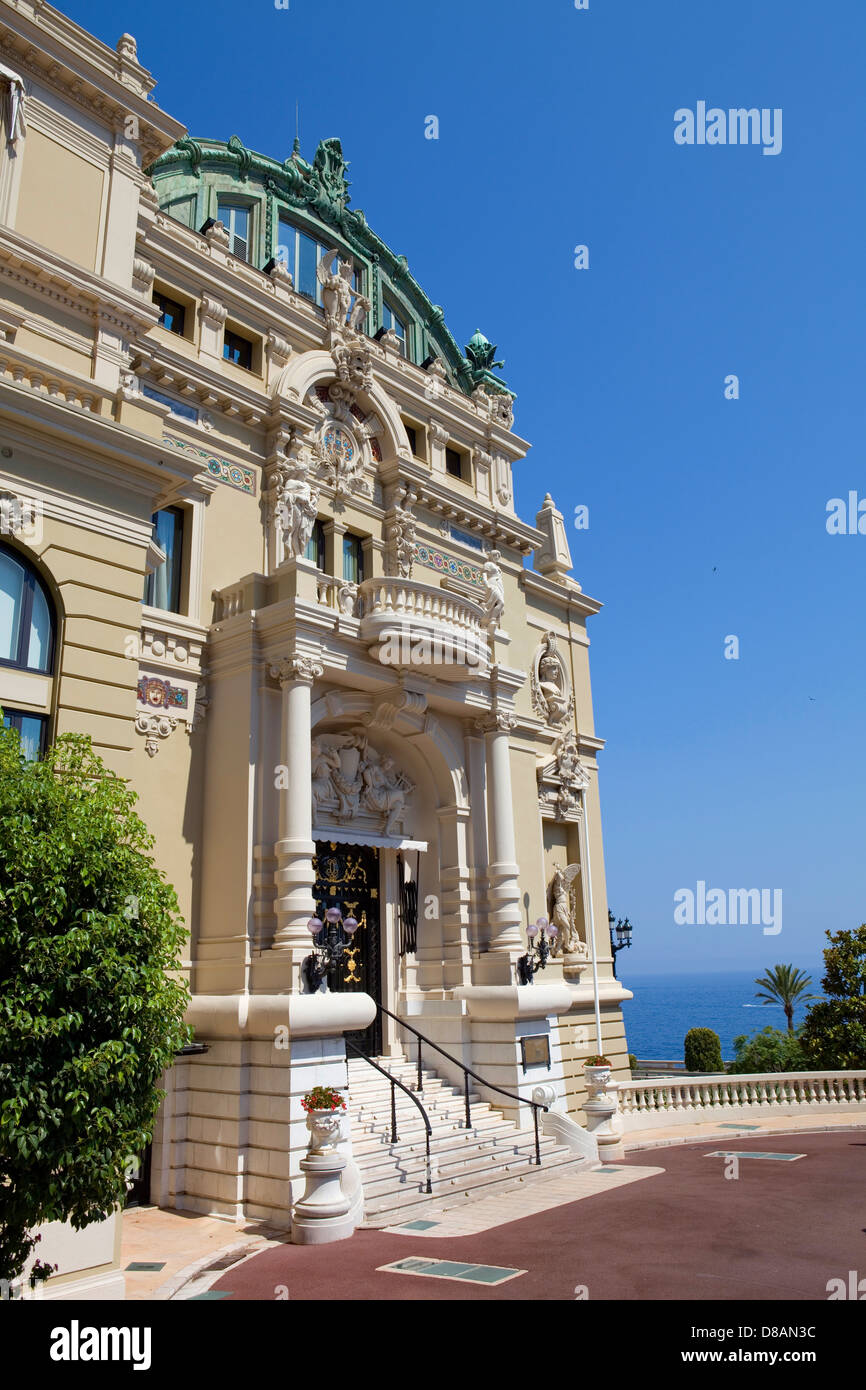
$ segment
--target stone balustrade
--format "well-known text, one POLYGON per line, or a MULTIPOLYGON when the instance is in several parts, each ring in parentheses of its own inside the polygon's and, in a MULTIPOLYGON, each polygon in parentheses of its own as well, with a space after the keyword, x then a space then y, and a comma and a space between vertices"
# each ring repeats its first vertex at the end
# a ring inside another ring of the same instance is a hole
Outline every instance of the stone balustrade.
POLYGON ((734 1116, 800 1113, 832 1108, 866 1112, 866 1071, 847 1070, 737 1075, 715 1074, 679 1080, 661 1079, 620 1082, 618 1088, 624 1132, 713 1120, 720 1116, 734 1116))
POLYGON ((486 675, 489 664, 488 641, 482 606, 450 590, 399 577, 381 577, 363 581, 358 588, 358 614, 361 620, 361 639, 374 648, 382 663, 418 667, 446 679, 465 679, 467 675, 486 675))

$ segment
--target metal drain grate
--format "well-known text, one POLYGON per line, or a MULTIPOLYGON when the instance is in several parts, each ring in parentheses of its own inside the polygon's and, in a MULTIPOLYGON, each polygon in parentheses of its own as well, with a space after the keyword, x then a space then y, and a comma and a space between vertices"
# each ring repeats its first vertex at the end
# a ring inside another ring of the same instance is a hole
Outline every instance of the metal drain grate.
POLYGON ((386 1272, 452 1280, 464 1283, 474 1283, 489 1286, 496 1286, 528 1272, 520 1269, 432 1259, 425 1257, 409 1257, 378 1268, 377 1272, 386 1272))
POLYGON ((794 1161, 807 1155, 800 1153, 789 1153, 746 1151, 714 1151, 703 1156, 710 1157, 734 1157, 738 1159, 757 1159, 781 1161, 794 1161))

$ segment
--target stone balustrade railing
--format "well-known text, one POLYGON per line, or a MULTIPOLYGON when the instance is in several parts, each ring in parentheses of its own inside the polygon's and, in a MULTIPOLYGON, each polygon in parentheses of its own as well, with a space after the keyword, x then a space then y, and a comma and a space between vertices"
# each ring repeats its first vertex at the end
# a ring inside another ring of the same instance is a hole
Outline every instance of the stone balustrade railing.
POLYGON ((470 633, 483 642, 487 641, 482 607, 448 590, 399 577, 384 577, 364 581, 359 587, 361 617, 368 617, 389 614, 432 623, 443 623, 470 633))
POLYGON ((866 1071, 847 1070, 735 1075, 714 1074, 680 1080, 662 1079, 626 1081, 618 1084, 619 1105, 624 1131, 714 1120, 719 1116, 773 1113, 780 1115, 833 1108, 866 1111, 866 1071))

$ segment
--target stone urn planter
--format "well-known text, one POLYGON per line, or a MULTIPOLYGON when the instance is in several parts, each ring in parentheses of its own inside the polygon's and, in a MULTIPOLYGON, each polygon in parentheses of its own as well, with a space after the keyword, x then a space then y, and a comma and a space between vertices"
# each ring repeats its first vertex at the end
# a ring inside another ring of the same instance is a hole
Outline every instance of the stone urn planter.
POLYGON ((593 1091, 604 1091, 611 1079, 612 1065, 606 1058, 586 1063, 584 1067, 585 1078, 589 1089, 593 1091))
POLYGON ((343 1111, 322 1108, 307 1111, 307 1127, 310 1132, 309 1155, 333 1154, 343 1135, 343 1111))
POLYGON ((306 1113, 310 1139, 306 1157, 300 1160, 300 1167, 306 1182, 304 1194, 294 1205, 292 1216, 292 1241, 299 1244, 320 1244, 348 1238, 354 1230, 354 1224, 349 1215, 350 1201, 342 1189, 341 1176, 346 1166, 346 1158, 338 1152, 337 1146, 343 1137, 343 1118, 347 1105, 341 1094, 332 1088, 319 1086, 302 1096, 301 1104, 306 1113))

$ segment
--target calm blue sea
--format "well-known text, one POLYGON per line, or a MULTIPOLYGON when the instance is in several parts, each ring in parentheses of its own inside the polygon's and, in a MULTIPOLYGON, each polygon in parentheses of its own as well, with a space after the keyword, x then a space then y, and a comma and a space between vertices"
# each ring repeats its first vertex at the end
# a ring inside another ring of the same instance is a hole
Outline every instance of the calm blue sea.
MULTIPOLYGON (((723 1059, 730 1060, 734 1054, 733 1039, 740 1034, 752 1034, 769 1025, 782 1029, 787 1026, 782 1006, 763 1005, 755 997, 758 987, 754 981, 760 970, 691 975, 683 974, 636 976, 621 968, 622 984, 634 992, 634 999, 623 1004, 628 1049, 640 1059, 684 1059, 684 1036, 691 1027, 709 1027, 719 1034, 723 1059)), ((803 967, 811 977, 813 986, 810 992, 820 995, 823 966, 803 967)), ((807 1006, 799 1006, 794 1013, 795 1026, 802 1024, 807 1006)))

